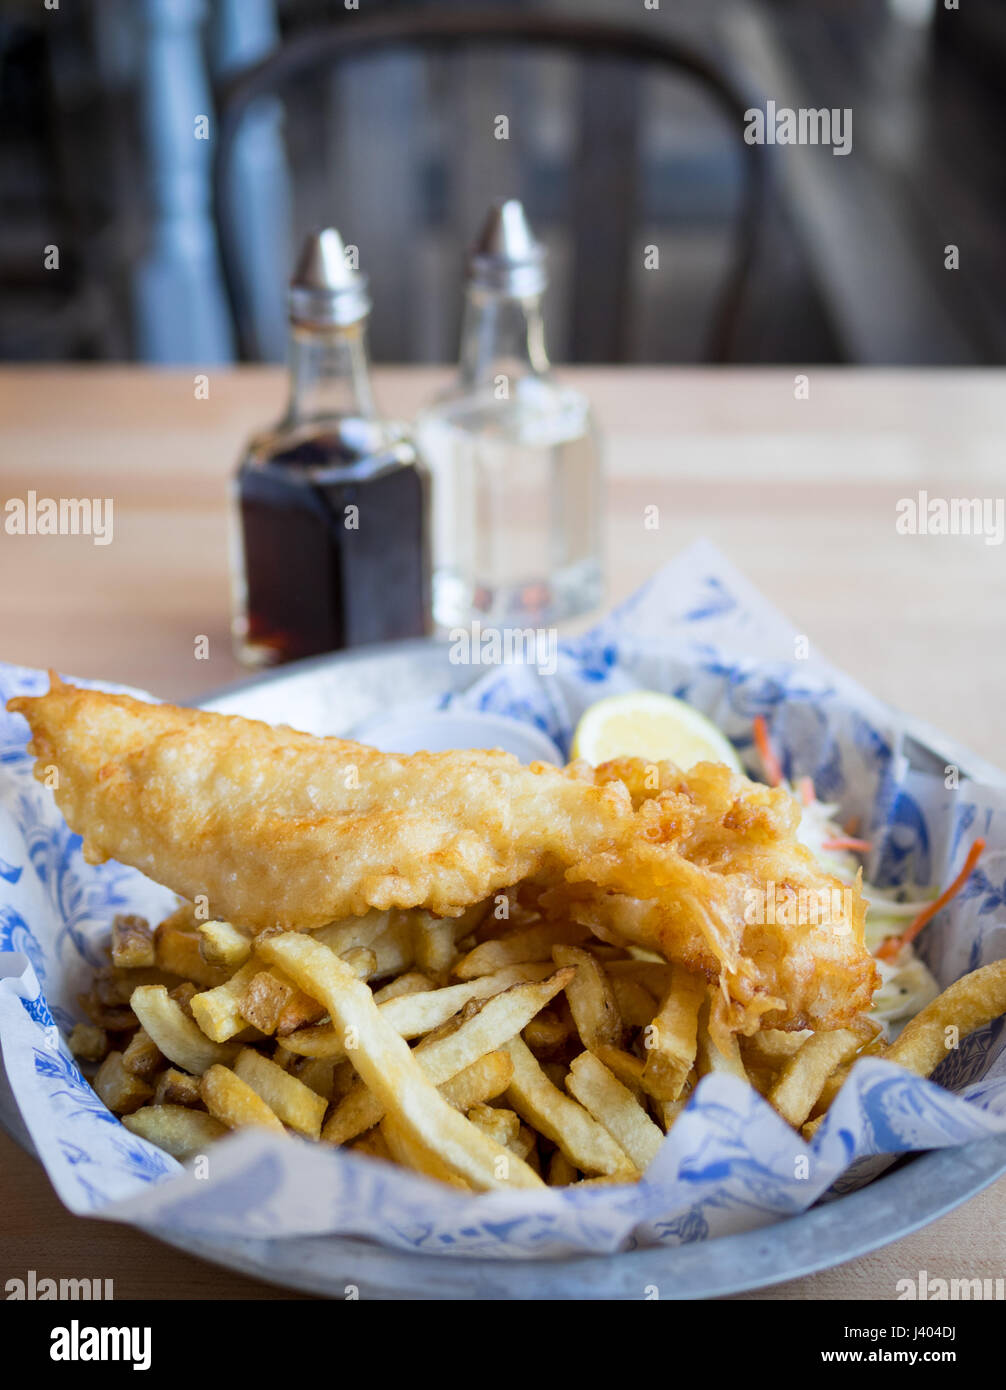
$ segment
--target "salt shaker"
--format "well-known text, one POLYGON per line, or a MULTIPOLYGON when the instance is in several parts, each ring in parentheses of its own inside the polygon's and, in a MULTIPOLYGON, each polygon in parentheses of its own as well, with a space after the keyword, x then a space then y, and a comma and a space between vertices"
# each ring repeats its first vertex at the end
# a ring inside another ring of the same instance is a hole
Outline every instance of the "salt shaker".
POLYGON ((582 393, 554 381, 545 347, 542 302, 547 283, 544 247, 535 239, 520 201, 510 200, 494 205, 468 258, 459 368, 455 383, 420 415, 416 427, 417 442, 433 478, 433 610, 436 623, 449 628, 479 620, 496 626, 552 623, 596 608, 603 594, 599 536, 600 451, 589 405, 582 393))

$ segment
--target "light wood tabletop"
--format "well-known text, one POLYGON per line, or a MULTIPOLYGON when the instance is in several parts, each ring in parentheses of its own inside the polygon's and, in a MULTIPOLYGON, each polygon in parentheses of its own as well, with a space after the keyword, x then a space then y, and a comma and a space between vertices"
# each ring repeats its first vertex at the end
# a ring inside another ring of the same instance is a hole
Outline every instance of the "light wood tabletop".
MULTIPOLYGON (((563 374, 591 395, 606 441, 608 598, 622 598, 696 536, 710 539, 830 658, 882 699, 934 725, 1000 766, 1006 766, 1002 702, 1006 679, 1006 546, 993 535, 900 534, 896 525, 901 499, 998 499, 1005 493, 1006 372, 993 371, 581 368, 563 374), (659 508, 659 528, 643 525, 651 506, 659 508)), ((242 676, 229 641, 227 490, 247 435, 280 414, 285 375, 274 368, 207 369, 208 399, 199 399, 192 371, 76 367, 0 369, 0 508, 14 498, 112 498, 114 527, 111 543, 98 546, 90 536, 9 535, 0 509, 0 659, 138 685, 163 697, 189 699, 242 676)), ((115 1280, 117 1297, 271 1297, 276 1291, 170 1251, 127 1229, 79 1221, 65 1213, 31 1160, 0 1136, 0 1165, 7 1193, 0 1279, 34 1268, 72 1269, 81 1250, 115 1280)), ((776 1296, 889 1299, 905 1270, 1001 1276, 1006 1265, 1006 1180, 931 1227, 875 1255, 771 1291, 776 1296)), ((439 369, 385 368, 376 373, 377 394, 386 410, 407 418, 448 379, 439 369)))

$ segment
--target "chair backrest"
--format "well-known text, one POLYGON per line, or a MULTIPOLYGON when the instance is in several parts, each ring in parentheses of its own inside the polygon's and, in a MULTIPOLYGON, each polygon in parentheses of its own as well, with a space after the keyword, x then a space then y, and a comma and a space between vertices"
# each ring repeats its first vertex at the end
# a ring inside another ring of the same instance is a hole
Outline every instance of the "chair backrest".
MULTIPOLYGON (((726 269, 715 295, 704 352, 707 361, 729 361, 741 302, 753 259, 767 194, 766 150, 743 140, 744 116, 750 100, 708 58, 673 38, 653 32, 524 11, 454 10, 438 13, 423 9, 412 13, 393 11, 365 18, 353 13, 326 27, 296 35, 256 64, 230 75, 217 89, 218 135, 215 148, 213 190, 224 277, 242 358, 257 357, 255 328, 240 270, 238 221, 232 166, 236 143, 250 109, 329 69, 360 59, 410 50, 434 54, 472 48, 506 48, 572 54, 595 66, 600 78, 614 60, 686 75, 707 92, 736 129, 741 181, 726 269)), ((574 269, 604 267, 591 277, 590 291, 574 297, 570 356, 578 360, 619 360, 628 294, 628 248, 634 224, 636 155, 631 115, 606 102, 603 81, 594 100, 581 109, 581 146, 591 140, 591 122, 603 123, 605 138, 597 144, 609 157, 582 159, 573 184, 574 269)))

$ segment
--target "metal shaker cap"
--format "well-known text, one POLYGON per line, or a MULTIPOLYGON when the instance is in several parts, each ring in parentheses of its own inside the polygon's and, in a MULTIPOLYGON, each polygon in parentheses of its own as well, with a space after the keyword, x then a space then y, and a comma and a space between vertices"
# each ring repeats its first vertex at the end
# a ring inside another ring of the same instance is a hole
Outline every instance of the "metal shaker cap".
POLYGON ((545 248, 534 236, 521 202, 515 198, 493 204, 479 236, 469 252, 467 266, 469 284, 519 297, 541 293, 546 288, 545 248))
POLYGON ((295 323, 338 326, 351 324, 366 316, 371 308, 367 276, 347 263, 345 246, 339 232, 332 226, 310 234, 304 244, 289 286, 288 302, 290 318, 295 323))

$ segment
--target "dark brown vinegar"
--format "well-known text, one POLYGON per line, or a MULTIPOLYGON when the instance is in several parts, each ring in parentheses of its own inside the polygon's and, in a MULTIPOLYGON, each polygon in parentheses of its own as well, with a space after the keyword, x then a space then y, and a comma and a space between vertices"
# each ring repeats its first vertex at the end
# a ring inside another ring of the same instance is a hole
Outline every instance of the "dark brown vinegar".
POLYGON ((426 635, 430 625, 430 566, 426 538, 427 478, 408 446, 376 458, 352 449, 344 435, 317 434, 265 458, 252 454, 239 471, 237 500, 245 584, 244 656, 255 664, 268 665, 360 645, 426 635))

